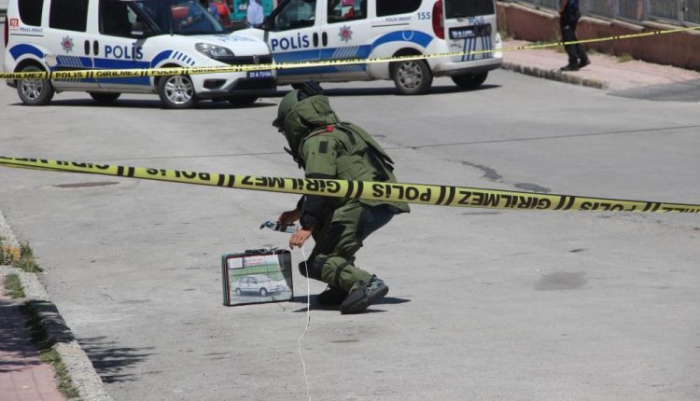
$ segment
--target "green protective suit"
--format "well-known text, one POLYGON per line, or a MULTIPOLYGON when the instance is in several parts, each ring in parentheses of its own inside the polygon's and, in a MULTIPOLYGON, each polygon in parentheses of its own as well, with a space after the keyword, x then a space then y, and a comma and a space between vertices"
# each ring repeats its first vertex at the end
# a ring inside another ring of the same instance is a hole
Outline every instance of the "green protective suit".
MULTIPOLYGON (((299 101, 285 116, 282 124, 284 133, 290 146, 290 152, 304 170, 306 178, 390 182, 396 182, 390 157, 365 130, 353 124, 340 121, 330 106, 327 97, 318 95, 299 101)), ((389 209, 394 214, 409 212, 409 206, 403 202, 373 201, 307 195, 300 200, 301 224, 304 228, 313 227, 313 236, 316 244, 305 266, 300 264, 302 274, 325 282, 331 286, 350 292, 359 286, 367 284, 372 275, 354 265, 355 254, 362 246, 365 225, 372 209, 377 207, 389 209)))

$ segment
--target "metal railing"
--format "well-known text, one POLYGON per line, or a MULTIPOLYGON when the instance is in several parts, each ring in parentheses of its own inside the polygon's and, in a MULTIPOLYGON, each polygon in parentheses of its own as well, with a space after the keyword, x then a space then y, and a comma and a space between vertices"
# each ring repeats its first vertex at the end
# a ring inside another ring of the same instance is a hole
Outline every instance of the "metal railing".
MULTIPOLYGON (((613 19, 619 19, 637 22, 653 20, 680 25, 700 25, 700 0, 579 0, 582 14, 613 19)), ((516 0, 520 2, 527 3, 537 7, 557 11, 559 6, 559 0, 516 0)))

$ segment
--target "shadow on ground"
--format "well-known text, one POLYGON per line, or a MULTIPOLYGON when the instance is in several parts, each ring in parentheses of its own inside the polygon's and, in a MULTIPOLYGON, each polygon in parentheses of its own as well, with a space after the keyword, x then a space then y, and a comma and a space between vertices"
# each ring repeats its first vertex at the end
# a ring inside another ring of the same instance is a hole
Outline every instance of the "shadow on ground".
MULTIPOLYGON (((114 108, 164 109, 163 105, 157 96, 143 99, 128 98, 121 98, 111 104, 104 104, 94 101, 86 94, 84 99, 65 99, 55 98, 48 106, 69 107, 114 108)), ((280 98, 287 94, 293 88, 288 87, 247 106, 238 106, 225 101, 211 101, 205 100, 198 102, 191 110, 244 110, 254 108, 277 106, 277 103, 264 100, 266 98, 280 98)), ((379 88, 334 88, 325 90, 325 94, 330 97, 382 96, 400 96, 397 90, 393 87, 388 86, 379 88)), ((434 95, 464 92, 474 92, 499 88, 501 86, 485 84, 475 89, 463 89, 453 85, 434 85, 427 95, 434 95)), ((20 101, 9 105, 20 107, 24 106, 20 101)))
MULTIPOLYGON (((369 307, 365 313, 384 312, 384 310, 373 309, 380 305, 400 304, 410 302, 410 300, 408 299, 392 297, 385 297, 375 302, 369 307)), ((332 311, 339 312, 339 305, 327 305, 321 304, 316 301, 316 296, 311 296, 311 310, 324 311, 332 311)), ((304 307, 293 311, 295 312, 307 312, 306 302, 307 304, 307 296, 298 296, 288 302, 293 303, 300 303, 304 304, 304 307)))
POLYGON ((23 322, 9 321, 8 319, 15 316, 20 313, 19 310, 20 306, 16 303, 2 300, 0 303, 0 317, 3 323, 0 327, 0 374, 10 372, 22 370, 24 367, 37 365, 41 364, 38 353, 31 343, 31 336, 29 330, 24 326, 23 322))
POLYGON ((107 340, 107 337, 78 338, 81 347, 88 356, 97 372, 105 383, 125 382, 138 380, 137 374, 123 373, 136 365, 146 360, 152 353, 153 347, 135 348, 137 347, 120 347, 115 342, 107 340))

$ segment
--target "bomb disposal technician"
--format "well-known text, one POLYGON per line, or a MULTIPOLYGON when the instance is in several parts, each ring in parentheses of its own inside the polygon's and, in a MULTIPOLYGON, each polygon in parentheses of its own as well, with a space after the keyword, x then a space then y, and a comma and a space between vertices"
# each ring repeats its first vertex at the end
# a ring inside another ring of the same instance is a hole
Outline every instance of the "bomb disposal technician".
MULTIPOLYGON (((355 266, 355 253, 362 247, 364 239, 390 221, 397 214, 410 211, 408 205, 401 202, 357 200, 306 195, 298 203, 296 209, 282 213, 279 220, 284 226, 300 220, 301 229, 292 235, 289 242, 290 247, 301 247, 309 237, 313 236, 316 244, 308 260, 299 264, 302 275, 328 283, 328 288, 316 297, 320 304, 339 305, 342 314, 359 313, 388 293, 389 287, 378 277, 355 266)), ((397 182, 393 172, 393 161, 366 131, 354 124, 340 121, 318 85, 307 84, 303 89, 292 91, 283 98, 279 106, 278 115, 273 124, 287 139, 289 147, 288 151, 309 179, 336 179, 362 181, 397 182)))

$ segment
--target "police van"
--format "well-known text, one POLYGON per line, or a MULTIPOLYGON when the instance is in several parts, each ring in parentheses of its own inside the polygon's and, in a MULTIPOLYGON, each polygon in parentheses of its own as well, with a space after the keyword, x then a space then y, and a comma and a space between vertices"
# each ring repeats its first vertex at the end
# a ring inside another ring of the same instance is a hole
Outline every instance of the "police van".
POLYGON ((311 79, 322 82, 385 79, 392 79, 401 94, 421 94, 430 90, 434 76, 449 76, 459 87, 472 88, 480 86, 486 79, 489 71, 502 65, 502 42, 497 30, 494 0, 283 0, 267 19, 261 29, 250 29, 242 31, 268 41, 276 63, 308 61, 341 62, 312 68, 282 69, 278 71, 278 84, 296 84, 311 79), (342 64, 343 60, 414 55, 429 55, 441 53, 462 53, 456 56, 386 63, 342 64))
MULTIPOLYGON (((62 71, 120 69, 141 69, 171 67, 200 67, 272 63, 272 57, 268 45, 263 41, 252 37, 229 33, 195 0, 10 0, 4 29, 5 51, 3 66, 5 72, 62 71)), ((36 79, 7 80, 8 85, 17 89, 20 98, 26 105, 44 105, 49 103, 57 91, 86 91, 96 102, 112 103, 123 93, 157 93, 166 108, 190 108, 198 99, 227 100, 235 104, 253 103, 258 97, 276 91, 275 72, 267 69, 248 72, 125 78, 101 78, 95 74, 95 78, 42 80, 36 79)))

